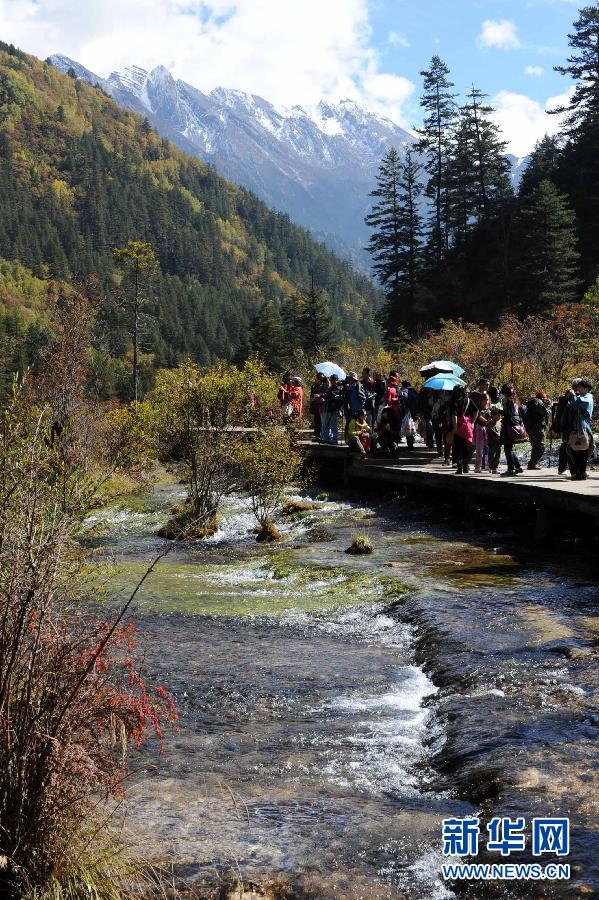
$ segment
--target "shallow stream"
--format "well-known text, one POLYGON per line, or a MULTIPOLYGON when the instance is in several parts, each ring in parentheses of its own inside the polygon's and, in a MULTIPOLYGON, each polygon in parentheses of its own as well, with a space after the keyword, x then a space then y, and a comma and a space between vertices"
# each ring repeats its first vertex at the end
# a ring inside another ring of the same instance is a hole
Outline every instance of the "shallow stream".
MULTIPOLYGON (((280 523, 286 541, 270 548, 255 543, 251 515, 243 497, 230 500, 214 537, 174 548, 141 590, 132 617, 147 638, 147 671, 173 692, 181 717, 181 732, 168 737, 163 758, 145 750, 139 765, 147 774, 135 782, 127 822, 153 856, 174 862, 177 871, 205 897, 215 896, 225 877, 273 885, 274 896, 328 898, 437 898, 464 895, 464 888, 441 881, 441 819, 450 816, 571 816, 573 880, 567 885, 504 887, 475 885, 465 891, 469 897, 564 897, 590 895, 599 888, 599 806, 597 786, 599 591, 581 565, 557 566, 536 560, 523 563, 498 535, 465 536, 414 506, 393 498, 358 501, 333 495, 308 512, 280 523), (354 532, 369 533, 376 551, 358 558, 345 553, 354 532)), ((164 542, 153 535, 181 489, 167 484, 90 519, 113 599, 124 597, 164 542)))

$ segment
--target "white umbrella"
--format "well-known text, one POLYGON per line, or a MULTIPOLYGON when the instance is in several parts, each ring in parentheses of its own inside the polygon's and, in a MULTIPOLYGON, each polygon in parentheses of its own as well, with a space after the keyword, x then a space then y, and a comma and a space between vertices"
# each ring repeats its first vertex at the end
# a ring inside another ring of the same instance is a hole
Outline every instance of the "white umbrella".
POLYGON ((325 361, 317 364, 314 367, 318 373, 322 374, 329 378, 333 375, 336 375, 340 381, 344 381, 346 378, 346 373, 341 367, 334 363, 329 361, 325 361))
POLYGON ((438 373, 446 373, 455 375, 459 377, 466 371, 456 363, 446 360, 437 360, 422 367, 419 371, 421 375, 431 377, 438 373))

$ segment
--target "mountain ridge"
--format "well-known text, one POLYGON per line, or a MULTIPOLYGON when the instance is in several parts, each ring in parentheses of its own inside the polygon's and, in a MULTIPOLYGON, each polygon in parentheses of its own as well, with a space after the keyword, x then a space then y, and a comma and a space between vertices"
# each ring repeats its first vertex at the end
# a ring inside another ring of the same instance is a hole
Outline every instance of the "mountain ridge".
MULTIPOLYGON (((240 359, 248 350, 253 322, 264 298, 277 307, 292 307, 314 279, 327 296, 340 340, 364 341, 378 336, 373 320, 381 296, 370 280, 356 272, 283 214, 268 208, 256 195, 225 180, 196 155, 187 155, 151 128, 141 115, 121 108, 104 90, 88 86, 82 78, 69 78, 50 65, 0 42, 0 258, 23 266, 22 285, 10 305, 19 322, 7 318, 5 327, 24 334, 14 356, 14 371, 36 362, 28 354, 40 335, 27 337, 27 328, 51 308, 52 283, 75 283, 93 277, 98 286, 97 328, 102 370, 111 372, 112 386, 106 389, 107 396, 119 391, 114 382, 128 386, 126 374, 130 344, 126 315, 116 299, 121 278, 112 251, 132 241, 150 242, 160 265, 148 303, 143 348, 149 384, 153 366, 174 365, 189 354, 203 365, 221 359, 240 359), (47 303, 32 317, 27 310, 27 283, 41 278, 47 286, 47 303)), ((3 326, 2 285, 0 277, 0 338, 3 326)))
POLYGON ((164 66, 157 66, 151 72, 133 65, 104 79, 64 55, 54 55, 48 60, 64 73, 71 67, 77 76, 91 84, 98 84, 120 105, 145 115, 154 127, 184 150, 195 154, 215 166, 224 177, 253 191, 271 206, 282 211, 364 269, 368 269, 369 261, 364 249, 369 235, 363 221, 369 207, 369 197, 382 156, 392 144, 401 152, 415 141, 414 136, 387 118, 366 109, 349 98, 335 103, 323 99, 315 106, 277 106, 257 95, 219 86, 206 94, 182 80, 176 80, 164 66))

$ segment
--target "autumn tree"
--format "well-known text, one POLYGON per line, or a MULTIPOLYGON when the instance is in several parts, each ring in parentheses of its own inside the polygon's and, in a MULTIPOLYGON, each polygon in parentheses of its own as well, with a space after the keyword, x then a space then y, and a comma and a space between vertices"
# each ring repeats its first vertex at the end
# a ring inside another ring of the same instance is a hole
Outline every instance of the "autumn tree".
POLYGON ((99 501, 97 487, 101 480, 91 458, 71 458, 51 437, 54 412, 46 405, 32 404, 26 391, 17 387, 0 415, 0 716, 0 894, 10 900, 27 897, 94 897, 119 895, 131 884, 126 862, 119 862, 119 849, 109 832, 111 802, 122 800, 130 772, 129 753, 153 735, 160 739, 165 725, 177 717, 168 692, 146 686, 135 630, 122 621, 133 596, 117 612, 94 616, 99 586, 90 556, 80 542, 82 519, 99 501))
POLYGON ((156 450, 163 461, 181 465, 188 490, 187 503, 175 514, 162 532, 168 537, 197 538, 213 532, 216 528, 218 510, 223 498, 240 486, 240 475, 236 460, 236 453, 245 428, 264 415, 267 406, 273 406, 276 399, 276 381, 267 374, 262 364, 251 357, 241 369, 221 362, 209 369, 201 369, 189 360, 176 369, 162 370, 158 373, 155 387, 140 406, 140 417, 148 423, 143 430, 152 430, 155 435, 156 450))
POLYGON ((241 443, 236 452, 236 461, 243 479, 245 491, 249 494, 253 512, 259 526, 257 539, 269 541, 279 539, 280 535, 274 525, 274 516, 277 509, 281 504, 285 491, 297 477, 303 464, 303 456, 297 444, 296 437, 292 430, 273 425, 265 425, 256 434, 249 437, 241 443))

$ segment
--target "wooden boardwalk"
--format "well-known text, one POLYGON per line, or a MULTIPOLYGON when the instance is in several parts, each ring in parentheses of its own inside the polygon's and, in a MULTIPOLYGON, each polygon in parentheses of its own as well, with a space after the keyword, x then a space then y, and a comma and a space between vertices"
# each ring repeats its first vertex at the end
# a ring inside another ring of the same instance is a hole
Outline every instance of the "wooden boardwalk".
POLYGON ((418 490, 446 495, 459 495, 464 501, 466 508, 487 502, 499 502, 512 505, 516 511, 526 507, 533 508, 536 514, 535 539, 543 539, 559 522, 559 517, 584 517, 585 522, 599 534, 599 471, 590 469, 587 481, 571 481, 569 475, 559 475, 556 468, 543 468, 537 471, 525 470, 522 474, 511 477, 493 476, 488 473, 457 475, 452 467, 444 467, 432 452, 417 444, 412 454, 404 447, 398 460, 362 459, 350 455, 346 445, 324 445, 305 441, 301 443, 311 459, 332 465, 337 461, 346 483, 357 482, 377 482, 382 485, 403 487, 408 493, 418 490))

